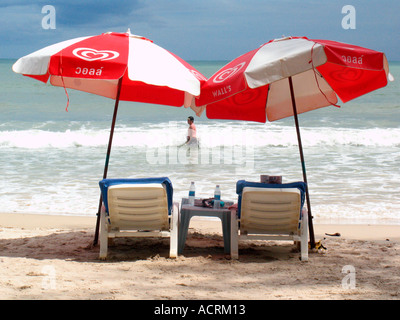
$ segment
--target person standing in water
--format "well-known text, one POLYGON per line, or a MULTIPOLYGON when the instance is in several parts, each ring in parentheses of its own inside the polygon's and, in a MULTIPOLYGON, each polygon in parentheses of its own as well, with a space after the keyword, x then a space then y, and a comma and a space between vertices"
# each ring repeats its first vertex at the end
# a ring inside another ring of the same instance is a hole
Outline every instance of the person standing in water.
POLYGON ((189 125, 188 131, 186 144, 191 145, 198 145, 197 134, 196 126, 195 126, 194 122, 194 118, 191 116, 189 116, 187 120, 187 122, 189 125))

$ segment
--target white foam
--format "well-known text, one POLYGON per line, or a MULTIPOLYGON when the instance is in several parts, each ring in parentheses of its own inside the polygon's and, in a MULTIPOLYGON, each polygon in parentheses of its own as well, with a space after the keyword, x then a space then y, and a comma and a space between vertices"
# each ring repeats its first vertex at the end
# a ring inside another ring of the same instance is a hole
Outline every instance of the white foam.
MULTIPOLYGON (((288 147, 297 146, 297 137, 294 127, 274 125, 246 126, 233 126, 229 124, 220 124, 218 125, 198 125, 198 136, 203 145, 209 147, 225 146, 229 147, 236 146, 273 147, 288 147)), ((0 149, 5 147, 33 149, 44 148, 97 147, 108 145, 109 129, 88 129, 84 127, 79 129, 68 129, 61 131, 53 131, 37 129, 6 131, 0 131, 0 149)), ((327 128, 301 128, 302 146, 309 147, 365 146, 370 147, 400 147, 400 128, 373 128, 369 129, 327 128)), ((153 148, 178 145, 186 141, 186 128, 179 127, 174 123, 166 123, 158 125, 135 127, 117 127, 114 134, 113 147, 148 147, 153 148)))

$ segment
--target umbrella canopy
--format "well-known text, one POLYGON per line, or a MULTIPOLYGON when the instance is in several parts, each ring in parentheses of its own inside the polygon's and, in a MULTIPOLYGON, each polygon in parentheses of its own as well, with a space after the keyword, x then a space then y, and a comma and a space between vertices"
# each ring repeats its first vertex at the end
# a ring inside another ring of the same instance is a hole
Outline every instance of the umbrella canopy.
MULTIPOLYGON (((326 40, 310 40, 305 37, 291 37, 273 40, 235 59, 216 72, 202 87, 200 96, 196 101, 196 106, 192 107, 199 116, 206 108, 206 116, 211 119, 221 119, 242 120, 262 122, 273 121, 292 116, 295 120, 304 180, 307 184, 307 179, 297 114, 332 105, 337 106, 338 100, 345 102, 385 86, 392 77, 389 72, 388 62, 384 53, 348 44, 326 40)), ((307 188, 307 204, 309 213, 310 241, 314 247, 314 234, 312 224, 312 216, 308 190, 307 188)))
POLYGON ((118 96, 119 81, 122 80, 119 100, 141 102, 177 106, 189 106, 194 96, 199 96, 201 82, 205 80, 204 76, 189 64, 172 53, 160 47, 144 37, 132 35, 129 30, 125 33, 118 33, 110 32, 95 36, 77 38, 61 42, 44 48, 21 58, 13 65, 13 71, 36 79, 46 83, 49 79, 52 85, 88 92, 114 99, 118 96))
POLYGON ((338 103, 338 97, 344 103, 364 94, 385 86, 389 75, 388 63, 384 53, 348 44, 325 40, 310 40, 304 37, 299 38, 293 37, 273 40, 237 58, 226 65, 217 72, 202 86, 201 95, 196 101, 196 111, 199 115, 206 107, 207 117, 213 119, 232 119, 262 122, 271 121, 293 116, 293 112, 290 88, 288 78, 292 78, 296 98, 297 112, 301 113, 338 103))
MULTIPOLYGON (((50 80, 52 85, 66 88, 70 88, 114 99, 115 103, 104 169, 103 179, 107 178, 107 174, 118 107, 120 100, 166 105, 179 107, 183 106, 188 107, 192 104, 195 96, 199 96, 201 84, 207 79, 189 64, 174 54, 156 45, 152 41, 140 36, 132 35, 129 30, 125 33, 118 33, 110 32, 95 36, 77 38, 65 41, 46 47, 21 58, 12 67, 14 72, 28 76, 46 83, 50 80)), ((94 244, 98 244, 99 222, 102 199, 100 195, 94 244)))

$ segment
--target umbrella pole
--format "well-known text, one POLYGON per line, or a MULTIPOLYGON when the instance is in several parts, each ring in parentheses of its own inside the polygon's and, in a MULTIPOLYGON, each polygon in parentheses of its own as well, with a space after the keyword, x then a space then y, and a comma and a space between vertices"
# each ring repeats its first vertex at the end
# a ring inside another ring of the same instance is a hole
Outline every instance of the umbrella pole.
POLYGON ((300 130, 298 119, 297 109, 295 99, 293 85, 292 81, 292 77, 289 77, 289 83, 292 103, 297 135, 299 148, 302 167, 303 175, 303 179, 306 184, 306 197, 308 213, 309 232, 310 236, 310 245, 312 250, 315 246, 315 241, 313 224, 312 217, 311 207, 309 194, 305 163, 302 145, 301 139, 300 130))
MULTIPOLYGON (((106 179, 107 177, 108 168, 110 156, 113 137, 115 126, 117 115, 119 103, 120 94, 122 85, 122 76, 119 80, 118 85, 117 94, 115 102, 114 110, 111 127, 110 132, 108 145, 105 163, 104 171, 103 175, 103 179, 106 179)), ((102 195, 100 192, 100 196, 98 208, 96 225, 94 241, 93 242, 93 246, 96 246, 98 242, 100 219, 100 215, 102 204, 102 195)))

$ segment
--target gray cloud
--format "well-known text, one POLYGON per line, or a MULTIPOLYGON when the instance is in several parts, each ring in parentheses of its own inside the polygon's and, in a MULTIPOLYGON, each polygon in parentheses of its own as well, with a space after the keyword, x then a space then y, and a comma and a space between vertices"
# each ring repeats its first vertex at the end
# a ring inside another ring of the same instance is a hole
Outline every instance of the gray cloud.
POLYGON ((73 26, 83 26, 88 25, 109 24, 120 25, 128 22, 136 15, 135 11, 142 9, 144 5, 143 1, 128 0, 116 1, 93 1, 73 1, 66 3, 63 1, 54 1, 53 5, 57 12, 57 21, 60 25, 73 26))
POLYGON ((352 0, 351 4, 357 9, 357 30, 343 30, 340 23, 343 16, 341 9, 346 3, 340 0, 321 1, 317 0, 271 0, 267 1, 257 0, 175 0, 171 1, 163 0, 81 0, 77 1, 47 0, 28 1, 18 0, 0 0, 0 58, 9 57, 18 57, 53 43, 80 36, 100 34, 108 31, 125 32, 128 27, 133 33, 145 36, 185 59, 231 59, 270 40, 284 35, 303 36, 348 42, 383 51, 393 60, 400 60, 398 33, 400 21, 395 15, 400 9, 400 2, 396 0, 352 0), (53 5, 56 10, 57 30, 43 30, 40 23, 45 15, 40 12, 44 5, 53 5))

